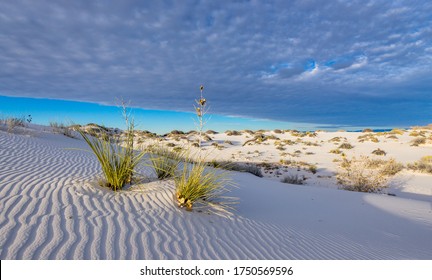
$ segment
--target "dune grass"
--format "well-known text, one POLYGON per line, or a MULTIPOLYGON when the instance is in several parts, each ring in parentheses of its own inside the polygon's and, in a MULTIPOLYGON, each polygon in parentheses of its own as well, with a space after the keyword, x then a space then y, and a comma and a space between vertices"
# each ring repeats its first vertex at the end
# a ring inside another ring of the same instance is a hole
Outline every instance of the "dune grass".
POLYGON ((198 205, 217 205, 219 209, 222 209, 228 211, 233 208, 231 206, 234 202, 234 198, 224 196, 234 185, 227 172, 220 171, 210 168, 204 160, 200 160, 192 162, 185 162, 182 169, 178 175, 174 177, 175 185, 175 195, 179 207, 184 207, 185 209, 190 211, 198 205))
POLYGON ((129 120, 128 114, 125 106, 123 106, 123 114, 126 124, 125 138, 122 145, 113 139, 107 134, 102 135, 105 137, 95 137, 87 135, 83 130, 78 129, 78 131, 90 148, 100 163, 105 181, 105 186, 115 191, 121 190, 126 184, 133 182, 135 171, 138 164, 146 153, 145 151, 137 152, 134 149, 134 122, 129 120))
POLYGON ((174 177, 177 170, 181 161, 185 159, 185 154, 181 151, 176 152, 171 150, 166 147, 162 146, 156 146, 149 149, 149 158, 152 165, 159 180, 161 180, 169 178, 174 177))

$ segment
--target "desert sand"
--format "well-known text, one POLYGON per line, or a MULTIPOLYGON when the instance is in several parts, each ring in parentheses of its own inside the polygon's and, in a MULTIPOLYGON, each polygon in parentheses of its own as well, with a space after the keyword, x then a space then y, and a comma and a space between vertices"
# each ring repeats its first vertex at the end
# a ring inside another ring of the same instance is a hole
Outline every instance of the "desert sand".
MULTIPOLYGON (((237 186, 229 195, 240 199, 231 215, 220 215, 196 211, 189 212, 179 208, 173 200, 174 184, 172 180, 150 180, 115 193, 97 185, 97 179, 101 172, 99 163, 83 141, 54 133, 50 127, 32 125, 15 133, 0 132, 0 259, 321 259, 432 259, 432 175, 411 170, 406 168, 391 178, 390 187, 379 193, 365 193, 342 190, 335 177, 339 155, 328 152, 346 142, 354 147, 343 151, 348 157, 366 155, 379 148, 387 153, 379 158, 393 158, 405 165, 432 154, 432 146, 430 142, 416 146, 411 145, 416 136, 410 136, 414 130, 403 131, 393 137, 389 134, 374 134, 379 142, 368 141, 360 142, 358 137, 367 134, 362 132, 316 132, 314 136, 300 135, 286 131, 264 131, 263 134, 274 138, 243 145, 246 141, 254 139, 254 134, 246 131, 234 136, 229 133, 207 134, 212 139, 205 142, 204 151, 210 159, 225 160, 262 165, 263 178, 244 172, 229 172, 237 186), (295 173, 305 177, 301 186, 279 182, 285 175, 295 173), (315 175, 302 166, 280 164, 281 160, 308 163, 317 167, 315 175), (340 142, 335 143, 334 137, 341 137, 340 142)), ((181 147, 189 143, 188 136, 168 135, 160 141, 181 147)), ((143 139, 140 144, 146 145, 155 139, 143 139)), ((426 130, 425 138, 430 139, 432 130, 426 130)))

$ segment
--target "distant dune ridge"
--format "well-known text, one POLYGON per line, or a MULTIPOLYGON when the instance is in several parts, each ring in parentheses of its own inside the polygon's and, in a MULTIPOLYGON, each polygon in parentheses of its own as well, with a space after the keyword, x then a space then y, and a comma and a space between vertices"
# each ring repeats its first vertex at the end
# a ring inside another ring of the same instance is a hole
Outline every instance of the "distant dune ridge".
MULTIPOLYGON (((230 195, 240 199, 232 215, 223 216, 196 211, 189 212, 178 208, 173 198, 174 180, 150 180, 118 192, 113 192, 96 184, 102 170, 83 140, 52 132, 52 127, 30 125, 17 132, 0 131, 0 259, 432 259, 432 174, 427 172, 429 162, 427 156, 432 156, 432 130, 425 128, 376 133, 372 132, 316 132, 276 131, 207 133, 202 146, 209 155, 209 160, 249 164, 259 167, 264 179, 249 173, 231 171, 232 179, 237 185, 230 195), (404 169, 389 177, 389 186, 380 193, 365 193, 340 190, 335 175, 342 159, 362 156, 387 160, 393 157, 404 169), (296 174, 302 179, 301 186, 280 182, 286 175, 296 174)), ((161 138, 160 142, 182 149, 196 141, 193 135, 176 132, 161 138)), ((148 132, 141 132, 138 142, 143 146, 151 144, 157 136, 148 132)))

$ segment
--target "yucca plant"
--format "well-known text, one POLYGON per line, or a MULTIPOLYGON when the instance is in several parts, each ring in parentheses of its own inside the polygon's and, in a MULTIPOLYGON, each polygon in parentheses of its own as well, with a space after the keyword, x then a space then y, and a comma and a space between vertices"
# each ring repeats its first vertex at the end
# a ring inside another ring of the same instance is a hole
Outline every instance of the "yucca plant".
POLYGON ((181 161, 185 158, 184 153, 180 151, 178 152, 173 151, 163 146, 156 146, 149 149, 149 158, 152 165, 158 178, 162 180, 173 177, 175 174, 181 161))
POLYGON ((175 178, 176 196, 177 202, 179 207, 184 207, 188 210, 191 211, 196 204, 206 204, 217 205, 219 209, 227 210, 232 209, 231 205, 236 202, 234 198, 224 196, 234 185, 229 177, 227 172, 217 171, 214 169, 208 167, 206 162, 202 160, 199 160, 192 163, 185 162, 181 171, 175 178))
POLYGON ((106 134, 101 137, 93 137, 86 134, 83 130, 79 129, 78 131, 97 158, 101 166, 105 181, 105 185, 115 191, 120 190, 127 184, 133 181, 135 170, 141 159, 146 153, 145 151, 137 152, 134 151, 134 122, 129 120, 125 105, 123 105, 123 116, 125 120, 127 128, 125 132, 126 137, 123 142, 123 146, 106 134))

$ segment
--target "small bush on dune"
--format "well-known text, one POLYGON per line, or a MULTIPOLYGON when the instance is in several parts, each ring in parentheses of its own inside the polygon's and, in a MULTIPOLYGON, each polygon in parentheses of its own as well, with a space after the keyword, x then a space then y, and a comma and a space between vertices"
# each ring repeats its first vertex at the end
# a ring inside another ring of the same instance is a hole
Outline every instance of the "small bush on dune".
POLYGON ((242 133, 238 131, 234 130, 233 131, 229 130, 228 130, 224 132, 226 133, 225 134, 228 136, 238 136, 242 135, 242 133))
MULTIPOLYGON (((8 132, 11 133, 18 127, 25 127, 25 123, 26 119, 23 115, 22 117, 12 117, 4 118, 0 119, 0 123, 1 125, 5 125, 8 132)), ((29 124, 31 121, 30 119, 30 121, 29 124)), ((29 116, 30 118, 30 115, 29 116)))
POLYGON ((340 154, 343 152, 339 149, 333 149, 328 152, 330 153, 336 154, 340 154))
POLYGON ((424 156, 419 160, 415 162, 412 164, 408 164, 408 168, 415 171, 432 174, 432 156, 424 156))
POLYGON ((339 168, 339 172, 336 177, 338 181, 338 183, 342 185, 344 189, 353 191, 366 192, 378 192, 387 187, 389 177, 394 175, 403 169, 403 165, 397 162, 393 159, 387 160, 389 161, 378 159, 373 159, 363 156, 362 157, 349 159, 345 158, 340 162, 339 168))
POLYGON ((396 128, 392 129, 389 133, 390 134, 394 134, 403 135, 405 131, 405 130, 400 129, 396 128))
POLYGON ((209 170, 206 162, 201 160, 192 163, 186 162, 184 165, 179 175, 174 177, 176 191, 175 196, 179 207, 183 207, 190 211, 198 205, 198 209, 200 204, 207 205, 205 204, 217 205, 220 209, 229 210, 234 199, 224 196, 226 193, 230 191, 230 187, 234 186, 227 173, 223 172, 217 172, 214 170, 209 170))
POLYGON ((299 177, 298 174, 294 174, 296 175, 286 175, 281 181, 281 182, 291 184, 302 185, 305 180, 305 176, 299 177))
POLYGON ((411 146, 420 146, 418 145, 426 144, 426 138, 424 137, 420 137, 413 139, 411 142, 411 146))
POLYGON ((385 151, 378 148, 378 149, 375 150, 371 153, 376 155, 385 156, 386 154, 386 152, 385 151))
POLYGON ((317 166, 315 165, 309 165, 308 169, 312 174, 316 174, 317 170, 317 166))
POLYGON ((225 161, 217 162, 219 161, 211 161, 210 166, 231 171, 245 172, 250 173, 258 177, 262 178, 263 176, 261 169, 261 168, 254 164, 239 163, 235 162, 225 161))
POLYGON ((355 147, 348 143, 344 143, 342 144, 337 148, 342 149, 351 149, 355 147))
POLYGON ((383 189, 387 187, 387 178, 381 173, 379 169, 373 168, 370 165, 370 159, 367 157, 362 157, 358 159, 354 157, 351 159, 344 158, 341 162, 339 166, 339 171, 336 177, 339 184, 343 186, 343 190, 344 189, 352 191, 365 192, 379 192, 383 189))
POLYGON ((63 123, 51 122, 49 124, 52 128, 54 133, 62 134, 63 135, 71 138, 75 138, 74 137, 72 133, 72 129, 66 127, 63 123))

